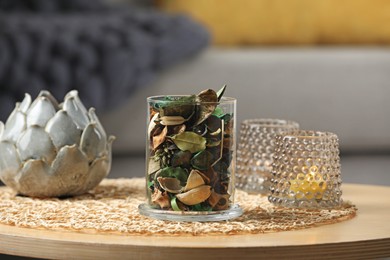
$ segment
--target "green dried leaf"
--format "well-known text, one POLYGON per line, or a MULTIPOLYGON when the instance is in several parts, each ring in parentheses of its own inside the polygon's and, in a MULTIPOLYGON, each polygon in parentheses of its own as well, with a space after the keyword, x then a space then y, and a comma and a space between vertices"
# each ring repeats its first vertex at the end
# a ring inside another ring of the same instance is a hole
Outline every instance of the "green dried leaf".
POLYGON ((187 171, 180 167, 173 167, 169 166, 171 167, 166 167, 162 169, 159 173, 160 174, 156 174, 156 179, 157 181, 157 177, 169 177, 178 179, 181 183, 181 185, 185 186, 184 185, 187 180, 188 176, 188 175, 187 171))
POLYGON ((173 197, 171 200, 171 206, 174 211, 181 211, 181 210, 178 205, 176 199, 176 197, 173 197))
POLYGON ((212 207, 209 205, 205 203, 201 203, 191 206, 191 210, 194 211, 212 211, 212 207))
POLYGON ((167 96, 165 101, 159 101, 159 105, 160 117, 169 116, 180 116, 186 119, 189 119, 194 113, 195 108, 196 96, 194 95, 190 95, 192 96, 187 96, 171 97, 167 96))
POLYGON ((213 113, 211 114, 219 118, 223 117, 225 115, 223 109, 219 107, 216 107, 213 113))
POLYGON ((226 122, 228 122, 232 119, 233 115, 229 114, 226 114, 222 117, 220 118, 222 119, 226 122))
POLYGON ((214 160, 214 158, 212 154, 209 151, 205 150, 196 154, 191 160, 191 165, 195 168, 201 170, 207 170, 212 164, 214 160))
POLYGON ((227 85, 225 85, 227 84, 223 85, 221 89, 217 92, 218 101, 220 101, 226 89, 227 85))
POLYGON ((206 139, 203 137, 195 133, 189 131, 185 131, 185 132, 175 135, 171 138, 178 148, 183 151, 190 151, 191 153, 195 153, 204 150, 206 147, 206 139))

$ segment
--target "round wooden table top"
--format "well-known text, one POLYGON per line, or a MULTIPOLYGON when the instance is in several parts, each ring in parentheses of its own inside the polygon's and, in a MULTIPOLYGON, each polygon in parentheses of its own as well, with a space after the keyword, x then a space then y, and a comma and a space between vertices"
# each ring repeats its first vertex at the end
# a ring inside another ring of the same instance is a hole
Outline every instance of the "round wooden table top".
POLYGON ((300 230, 261 234, 236 235, 226 236, 137 236, 109 234, 90 234, 71 232, 40 230, 0 225, 0 253, 14 255, 44 258, 66 259, 70 258, 83 259, 181 259, 208 259, 283 258, 294 259, 365 258, 390 257, 390 187, 347 184, 343 184, 343 199, 352 201, 358 208, 357 216, 351 220, 335 224, 300 230))

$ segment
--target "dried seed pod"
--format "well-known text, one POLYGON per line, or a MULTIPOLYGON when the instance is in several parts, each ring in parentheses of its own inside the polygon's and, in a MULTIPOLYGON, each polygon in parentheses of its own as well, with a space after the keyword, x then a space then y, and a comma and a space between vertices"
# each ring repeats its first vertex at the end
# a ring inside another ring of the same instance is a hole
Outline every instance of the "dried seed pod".
POLYGON ((162 189, 171 193, 175 194, 179 193, 183 191, 183 187, 180 185, 180 181, 178 179, 169 177, 158 177, 157 180, 159 183, 162 189))
POLYGON ((184 191, 188 191, 195 188, 205 184, 204 180, 203 179, 198 170, 192 170, 190 173, 189 177, 188 177, 186 186, 184 187, 184 191))
POLYGON ((184 193, 178 194, 176 196, 179 201, 186 205, 195 205, 200 203, 208 199, 211 194, 211 186, 207 185, 203 185, 198 187, 197 187, 184 193))
POLYGON ((208 199, 209 200, 207 200, 211 207, 219 210, 223 210, 228 208, 229 206, 229 201, 230 195, 228 194, 220 194, 213 191, 208 199))
POLYGON ((174 125, 180 125, 182 124, 187 120, 181 116, 164 116, 162 117, 161 118, 161 122, 159 122, 163 125, 169 126, 174 125))

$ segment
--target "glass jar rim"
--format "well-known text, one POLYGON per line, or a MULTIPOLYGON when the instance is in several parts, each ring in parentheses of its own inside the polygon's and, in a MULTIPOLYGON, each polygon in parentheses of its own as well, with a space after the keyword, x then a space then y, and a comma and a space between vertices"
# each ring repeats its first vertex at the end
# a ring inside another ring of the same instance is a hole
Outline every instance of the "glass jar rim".
MULTIPOLYGON (((189 97, 192 95, 155 95, 157 96, 153 96, 147 97, 147 102, 153 102, 151 103, 163 101, 166 102, 170 102, 170 100, 164 100, 165 97, 181 98, 182 97, 189 97)), ((196 103, 206 104, 210 103, 214 104, 216 103, 220 104, 221 103, 227 104, 232 103, 232 104, 236 102, 236 98, 230 97, 222 97, 220 101, 216 102, 200 102, 196 101, 192 103, 196 103)), ((179 100, 173 100, 171 101, 178 102, 182 102, 179 100)), ((181 103, 188 103, 188 101, 184 101, 181 103)))

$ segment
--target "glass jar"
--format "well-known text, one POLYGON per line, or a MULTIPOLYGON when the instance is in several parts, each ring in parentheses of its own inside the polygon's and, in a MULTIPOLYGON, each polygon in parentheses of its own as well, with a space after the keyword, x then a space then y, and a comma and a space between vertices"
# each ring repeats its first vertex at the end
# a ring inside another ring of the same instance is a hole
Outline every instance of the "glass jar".
POLYGON ((339 146, 338 138, 335 134, 327 132, 298 130, 290 132, 283 133, 277 136, 275 140, 275 149, 271 183, 269 201, 279 206, 290 207, 315 208, 330 208, 339 206, 342 202, 341 195, 342 195, 341 186, 342 183, 340 169, 339 146))
POLYGON ((234 98, 224 97, 218 102, 198 102, 195 96, 156 96, 147 98, 148 111, 147 120, 146 167, 147 204, 140 205, 139 209, 141 214, 161 219, 183 221, 211 221, 231 219, 242 214, 242 210, 234 203, 234 181, 236 154, 236 128, 235 124, 236 108, 236 102, 234 98))
POLYGON ((275 141, 276 135, 284 131, 299 130, 299 124, 293 121, 278 119, 248 119, 241 122, 240 133, 240 140, 238 144, 237 155, 236 187, 251 193, 257 193, 265 195, 269 195, 269 187, 270 183, 275 141))

